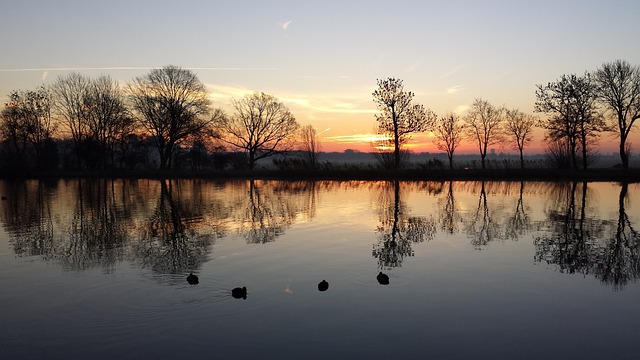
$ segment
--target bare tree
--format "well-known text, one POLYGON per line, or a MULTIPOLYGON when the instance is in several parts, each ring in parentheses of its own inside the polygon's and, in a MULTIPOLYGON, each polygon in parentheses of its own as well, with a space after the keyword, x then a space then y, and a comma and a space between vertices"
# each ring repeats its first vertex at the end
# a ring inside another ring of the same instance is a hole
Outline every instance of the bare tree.
POLYGON ((513 142, 513 148, 519 150, 521 169, 524 169, 524 165, 523 148, 533 140, 532 132, 538 120, 535 116, 525 113, 517 109, 508 109, 505 113, 505 127, 513 142))
POLYGON ((503 141, 503 132, 504 108, 497 108, 485 100, 478 98, 474 102, 464 119, 466 123, 466 132, 468 137, 476 141, 481 158, 482 169, 486 169, 486 158, 488 147, 499 143, 503 141))
POLYGON ((315 168, 317 164, 320 147, 320 143, 317 138, 317 133, 315 128, 311 124, 303 127, 302 128, 300 133, 301 137, 302 147, 302 151, 304 151, 306 158, 310 167, 315 168))
POLYGON ((145 128, 151 135, 159 152, 161 169, 171 168, 171 160, 178 145, 193 135, 205 131, 216 120, 222 116, 222 112, 218 110, 211 111, 207 92, 205 86, 192 71, 171 65, 158 69, 154 69, 144 76, 135 78, 128 86, 134 112, 141 126, 145 128))
POLYGON ((380 113, 376 115, 379 133, 386 135, 393 141, 394 157, 394 167, 399 169, 401 162, 401 148, 410 138, 411 134, 416 133, 423 132, 431 128, 437 117, 431 110, 425 109, 423 105, 411 103, 415 94, 404 90, 402 79, 388 78, 384 80, 377 79, 378 87, 373 93, 373 100, 377 105, 380 113))
POLYGON ((88 87, 86 97, 86 101, 90 108, 87 115, 90 140, 92 144, 91 149, 94 153, 95 159, 99 167, 104 168, 108 160, 113 166, 114 161, 115 147, 117 143, 125 141, 128 136, 133 133, 134 125, 134 121, 130 114, 126 105, 124 94, 117 82, 112 80, 109 76, 102 76, 91 81, 88 87))
POLYGON ((460 118, 452 113, 438 119, 435 124, 433 130, 435 137, 434 142, 439 150, 446 152, 449 162, 449 168, 453 170, 453 156, 455 151, 462 141, 464 127, 460 122, 460 118))
POLYGON ((629 166, 628 138, 635 122, 640 116, 640 67, 630 65, 627 61, 621 60, 617 60, 613 62, 604 64, 595 73, 595 77, 597 89, 597 95, 599 99, 614 115, 617 121, 617 134, 620 138, 619 151, 622 163, 623 169, 627 170, 629 166))
POLYGON ((261 92, 257 92, 245 96, 239 100, 231 100, 236 112, 232 117, 220 117, 217 122, 218 137, 224 142, 245 151, 248 155, 250 169, 254 168, 256 161, 274 155, 274 154, 291 150, 294 144, 295 138, 299 125, 287 107, 274 96, 261 92))
POLYGON ((550 83, 545 86, 537 85, 535 110, 553 115, 541 124, 548 130, 549 137, 553 140, 566 137, 571 152, 572 166, 577 169, 577 147, 581 144, 583 168, 587 168, 590 157, 589 149, 602 131, 607 130, 604 121, 601 115, 597 112, 595 100, 595 88, 590 76, 587 72, 582 78, 575 75, 562 75, 558 81, 550 83))
POLYGON ((25 156, 28 145, 32 148, 36 164, 39 166, 43 165, 41 161, 46 142, 51 140, 55 128, 51 116, 52 103, 51 94, 49 90, 43 86, 34 91, 25 91, 19 90, 11 92, 9 96, 9 101, 6 103, 1 115, 2 118, 0 131, 3 138, 11 144, 12 150, 18 157, 16 161, 25 161, 25 156))
POLYGON ((83 147, 90 135, 89 127, 88 114, 90 107, 88 98, 87 100, 88 89, 90 85, 90 79, 78 73, 73 72, 66 75, 58 77, 51 88, 54 96, 54 106, 59 120, 71 136, 78 166, 82 167, 82 161, 83 147))

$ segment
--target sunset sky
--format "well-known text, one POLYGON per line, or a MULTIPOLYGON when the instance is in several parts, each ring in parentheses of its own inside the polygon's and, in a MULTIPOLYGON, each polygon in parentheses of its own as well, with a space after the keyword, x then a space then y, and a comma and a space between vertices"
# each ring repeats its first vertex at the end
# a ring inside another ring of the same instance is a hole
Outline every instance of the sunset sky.
MULTIPOLYGON (((536 85, 556 80, 560 75, 595 70, 604 62, 621 59, 640 66, 640 1, 539 0, 533 1, 301 1, 130 1, 56 1, 2 0, 0 4, 0 101, 5 102, 10 91, 16 89, 33 89, 38 85, 51 83, 58 75, 75 71, 91 76, 107 74, 122 84, 155 68, 171 64, 192 69, 209 89, 214 105, 231 112, 229 100, 257 90, 269 93, 286 103, 301 125, 311 124, 321 133, 320 140, 325 151, 341 151, 348 148, 369 151, 368 139, 375 130, 375 106, 371 96, 378 78, 395 77, 404 79, 405 89, 416 93, 415 100, 441 115, 452 111, 462 115, 475 98, 481 97, 495 104, 533 112, 536 85)), ((427 135, 415 137, 412 148, 419 151, 436 151, 427 135)), ((615 151, 616 139, 606 136, 600 142, 602 150, 615 151)), ((635 152, 640 151, 639 130, 631 138, 635 152)), ((539 131, 530 152, 541 152, 539 131)), ((469 143, 460 152, 475 152, 469 143)), ((512 151, 508 146, 496 151, 512 151)))

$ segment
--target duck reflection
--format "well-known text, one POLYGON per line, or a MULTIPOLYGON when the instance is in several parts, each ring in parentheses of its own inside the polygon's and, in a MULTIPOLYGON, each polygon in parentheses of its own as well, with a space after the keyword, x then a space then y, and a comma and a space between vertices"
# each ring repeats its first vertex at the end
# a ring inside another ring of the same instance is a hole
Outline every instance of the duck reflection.
POLYGON ((432 219, 428 219, 424 217, 413 217, 408 215, 408 210, 405 202, 401 200, 401 186, 400 181, 383 182, 380 187, 378 209, 381 224, 377 227, 378 237, 378 242, 374 246, 372 254, 378 260, 379 268, 391 268, 401 266, 405 257, 410 257, 414 255, 412 247, 412 243, 418 243, 432 239, 436 232, 435 223, 432 219))

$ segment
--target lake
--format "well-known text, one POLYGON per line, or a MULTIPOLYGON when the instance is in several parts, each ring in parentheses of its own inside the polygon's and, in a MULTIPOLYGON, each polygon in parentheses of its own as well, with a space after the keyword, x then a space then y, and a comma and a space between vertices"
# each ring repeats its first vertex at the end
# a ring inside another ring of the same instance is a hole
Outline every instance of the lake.
POLYGON ((639 359, 640 350, 640 184, 564 182, 463 182, 327 181, 104 180, 72 179, 60 180, 0 181, 0 351, 2 359, 118 359, 163 358, 358 359, 406 358, 425 359, 639 359), (199 277, 196 286, 186 282, 190 272, 199 277), (245 297, 231 291, 237 286, 248 289, 245 297), (318 291, 320 281, 327 280, 329 289, 318 291), (388 282, 378 278, 380 271, 388 276, 388 282))

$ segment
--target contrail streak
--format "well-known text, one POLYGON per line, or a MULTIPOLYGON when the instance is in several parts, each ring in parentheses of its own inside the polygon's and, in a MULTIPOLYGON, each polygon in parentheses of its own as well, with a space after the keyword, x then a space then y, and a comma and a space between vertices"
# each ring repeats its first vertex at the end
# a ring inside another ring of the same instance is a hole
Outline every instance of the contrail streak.
MULTIPOLYGON (((78 71, 101 70, 128 71, 126 70, 149 70, 162 67, 53 67, 49 68, 30 68, 0 69, 0 72, 32 72, 55 71, 78 71)), ((183 69, 194 70, 230 71, 271 71, 278 70, 278 68, 263 68, 241 67, 186 67, 183 69)))

